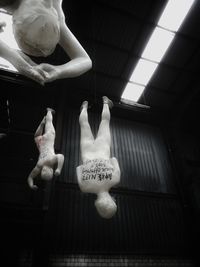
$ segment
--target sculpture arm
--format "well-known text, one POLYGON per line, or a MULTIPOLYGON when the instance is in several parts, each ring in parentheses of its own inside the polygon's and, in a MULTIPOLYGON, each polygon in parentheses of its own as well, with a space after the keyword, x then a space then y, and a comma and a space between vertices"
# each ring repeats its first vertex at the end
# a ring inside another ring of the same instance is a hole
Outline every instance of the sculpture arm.
POLYGON ((71 31, 70 31, 65 22, 65 16, 63 10, 62 11, 61 1, 55 0, 53 2, 54 7, 57 11, 59 17, 60 27, 60 39, 59 43, 66 53, 70 58, 70 61, 62 65, 55 66, 48 64, 41 64, 36 68, 40 67, 39 68, 48 73, 48 75, 46 75, 46 82, 50 82, 57 79, 70 78, 78 76, 84 73, 89 70, 92 66, 92 62, 90 58, 84 49, 76 38, 71 31))
POLYGON ((36 190, 38 187, 35 185, 34 184, 33 180, 38 176, 41 170, 41 168, 39 168, 36 164, 36 166, 31 172, 28 177, 27 182, 29 186, 31 189, 36 190))
POLYGON ((112 159, 111 157, 111 162, 114 168, 114 170, 113 175, 115 184, 117 184, 121 181, 120 180, 121 173, 120 168, 117 160, 114 156, 112 159))
POLYGON ((61 175, 59 174, 61 173, 64 161, 64 156, 62 154, 58 154, 56 155, 57 159, 57 167, 55 171, 55 176, 61 175))
POLYGON ((69 56, 71 60, 67 63, 59 66, 60 76, 60 78, 69 78, 78 76, 84 73, 89 70, 92 66, 92 64, 91 60, 86 52, 72 33, 64 22, 61 25, 60 44, 64 50, 69 56))
POLYGON ((34 69, 33 65, 35 65, 35 63, 27 56, 22 52, 9 47, 9 46, 0 39, 0 56, 8 61, 16 68, 19 73, 41 84, 42 85, 44 85, 44 76, 46 76, 41 74, 45 73, 41 70, 34 69))

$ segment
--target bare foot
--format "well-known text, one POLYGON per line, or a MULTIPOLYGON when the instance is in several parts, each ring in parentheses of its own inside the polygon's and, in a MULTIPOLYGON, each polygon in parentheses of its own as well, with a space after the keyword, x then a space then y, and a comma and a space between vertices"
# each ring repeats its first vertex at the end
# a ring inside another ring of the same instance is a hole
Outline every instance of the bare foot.
POLYGON ((80 109, 81 112, 83 108, 86 108, 87 110, 88 106, 88 101, 84 101, 81 106, 80 109))
POLYGON ((103 101, 104 104, 108 104, 109 108, 111 109, 113 107, 113 103, 112 100, 111 100, 106 96, 104 96, 102 97, 103 101))
POLYGON ((55 110, 51 108, 48 108, 46 109, 48 113, 49 110, 52 114, 55 114, 55 110))

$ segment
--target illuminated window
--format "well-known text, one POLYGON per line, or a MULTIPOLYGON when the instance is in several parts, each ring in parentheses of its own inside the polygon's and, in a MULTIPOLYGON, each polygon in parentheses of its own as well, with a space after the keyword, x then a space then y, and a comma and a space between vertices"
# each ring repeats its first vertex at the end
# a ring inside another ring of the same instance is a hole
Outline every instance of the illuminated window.
POLYGON ((133 71, 131 78, 130 76, 130 81, 133 82, 138 83, 144 85, 146 85, 149 81, 157 67, 158 64, 153 62, 142 59, 141 58, 138 62, 137 66, 135 68, 134 73, 133 71))
POLYGON ((141 57, 150 60, 155 61, 159 63, 162 59, 170 45, 175 35, 175 33, 156 27, 151 36, 143 52, 141 57))
POLYGON ((141 58, 135 68, 130 78, 131 84, 128 82, 125 88, 121 97, 122 103, 124 99, 129 99, 133 101, 138 101, 144 90, 146 86, 152 77, 155 71, 166 52, 173 40, 176 32, 177 32, 183 22, 191 7, 195 0, 169 0, 159 20, 157 25, 154 30, 141 56, 141 58), (143 86, 138 87, 138 83, 143 86))
POLYGON ((123 98, 126 99, 133 101, 134 101, 138 100, 142 93, 145 87, 145 86, 140 85, 129 82, 128 81, 126 88, 126 89, 123 94, 123 98))

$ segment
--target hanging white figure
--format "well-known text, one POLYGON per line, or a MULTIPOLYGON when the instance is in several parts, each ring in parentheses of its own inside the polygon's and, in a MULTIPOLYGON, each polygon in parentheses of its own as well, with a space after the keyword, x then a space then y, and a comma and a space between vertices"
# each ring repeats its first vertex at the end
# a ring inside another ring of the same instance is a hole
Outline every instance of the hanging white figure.
MULTIPOLYGON (((89 70, 92 66, 91 60, 84 49, 66 25, 64 13, 62 9, 62 0, 1 0, 0 4, 0 8, 2 7, 12 14, 13 22, 13 30, 15 38, 21 51, 10 48, 1 38, 0 34, 0 57, 4 58, 14 65, 15 68, 22 74, 42 84, 53 81, 57 79, 69 78, 78 76, 89 70), (70 61, 62 65, 58 65, 56 66, 44 63, 38 65, 31 60, 27 55, 43 57, 50 55, 54 51, 57 44, 61 46, 70 58, 70 61)), ((0 21, 0 33, 6 25, 4 22, 0 21)))
POLYGON ((63 166, 64 160, 64 156, 61 154, 55 154, 54 148, 55 134, 55 130, 53 124, 53 118, 52 113, 54 113, 54 110, 47 108, 47 113, 40 124, 35 133, 35 142, 38 148, 39 152, 39 156, 38 161, 36 165, 29 175, 27 181, 30 188, 35 190, 37 187, 34 183, 34 179, 39 175, 41 175, 41 179, 48 181, 52 179, 54 174, 56 175, 54 176, 59 176, 61 172, 63 166), (57 166, 54 173, 54 166, 56 166, 57 164, 57 166))
POLYGON ((87 111, 88 107, 88 102, 84 101, 81 107, 81 112, 79 118, 80 127, 81 131, 81 138, 80 143, 81 151, 82 165, 78 166, 76 170, 77 174, 78 182, 80 188, 82 192, 89 193, 93 193, 97 194, 97 198, 95 202, 95 205, 98 212, 103 218, 110 218, 116 213, 117 207, 116 203, 109 193, 110 188, 114 186, 120 182, 120 170, 118 162, 115 157, 111 158, 110 157, 111 136, 110 133, 110 109, 113 105, 112 101, 104 95, 103 100, 103 108, 101 116, 101 122, 98 130, 97 137, 94 139, 88 120, 88 115, 87 111))

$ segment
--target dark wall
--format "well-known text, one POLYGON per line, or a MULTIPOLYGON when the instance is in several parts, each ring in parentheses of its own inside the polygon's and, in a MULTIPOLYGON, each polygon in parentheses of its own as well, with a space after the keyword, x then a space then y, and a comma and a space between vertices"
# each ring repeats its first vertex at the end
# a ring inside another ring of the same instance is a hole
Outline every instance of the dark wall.
POLYGON ((34 133, 39 123, 46 112, 46 107, 51 107, 55 108, 54 99, 54 93, 49 87, 48 94, 44 89, 32 83, 18 80, 15 81, 1 80, 0 85, 1 94, 0 99, 0 133, 4 133, 7 135, 0 140, 0 207, 1 217, 0 215, 1 243, 3 248, 1 252, 2 260, 5 266, 18 266, 19 259, 25 250, 33 251, 41 242, 42 238, 46 204, 48 200, 48 196, 46 193, 47 186, 41 183, 38 192, 33 192, 28 188, 26 180, 28 175, 37 162, 38 152, 34 143, 34 133))
MULTIPOLYGON (((144 122, 144 114, 140 117, 136 111, 126 111, 120 112, 120 107, 114 107, 111 112, 112 153, 118 160, 122 172, 120 185, 110 191, 115 198, 118 206, 118 212, 111 220, 102 219, 97 213, 94 206, 95 195, 82 193, 78 187, 75 174, 76 166, 80 165, 80 132, 78 120, 80 105, 86 96, 80 95, 68 95, 59 88, 59 93, 53 88, 41 88, 10 84, 2 82, 3 102, 8 98, 10 105, 11 123, 7 124, 6 112, 2 113, 5 130, 9 133, 6 138, 1 140, 1 195, 1 207, 5 224, 10 222, 12 226, 25 224, 28 228, 20 227, 19 235, 29 238, 21 245, 36 248, 37 253, 41 256, 41 252, 47 251, 57 253, 65 251, 69 253, 142 253, 183 254, 186 247, 186 234, 184 224, 184 216, 181 202, 177 193, 174 170, 172 168, 168 151, 160 128, 154 124, 148 123, 148 113, 144 122), (45 185, 41 185, 39 192, 31 192, 26 184, 27 176, 36 162, 38 154, 34 144, 33 137, 34 131, 44 115, 47 106, 55 108, 56 112, 54 123, 56 130, 56 151, 65 154, 65 163, 61 176, 52 183, 49 206, 44 204, 44 199, 47 192, 45 185), (39 236, 31 231, 32 226, 38 230, 39 236), (30 231, 33 235, 27 235, 30 231), (21 213, 16 213, 20 209, 21 213), (137 117, 137 121, 133 120, 137 117)), ((94 101, 89 113, 89 118, 95 135, 99 125, 102 105, 94 101)))
POLYGON ((70 185, 60 183, 55 186, 48 216, 49 228, 46 229, 47 245, 52 253, 64 254, 67 253, 71 254, 76 253, 82 254, 95 253, 100 254, 119 253, 124 254, 135 253, 173 255, 182 255, 185 248, 185 232, 183 219, 182 208, 178 200, 169 196, 151 195, 143 193, 137 194, 137 192, 113 190, 111 194, 115 197, 118 208, 116 215, 110 220, 102 219, 97 213, 94 206, 95 196, 91 194, 84 194, 79 191, 77 187, 70 185))
MULTIPOLYGON (((198 258, 200 245, 198 241, 200 236, 199 224, 200 222, 200 179, 199 181, 200 173, 200 148, 198 120, 200 113, 199 108, 200 96, 199 92, 190 97, 188 95, 176 108, 172 122, 168 128, 169 135, 170 137, 170 141, 178 175, 179 187, 181 188, 184 201, 185 210, 187 215, 186 220, 187 221, 189 234, 191 238, 191 247, 196 254, 195 257, 198 258)), ((198 263, 199 266, 199 260, 198 263)))

